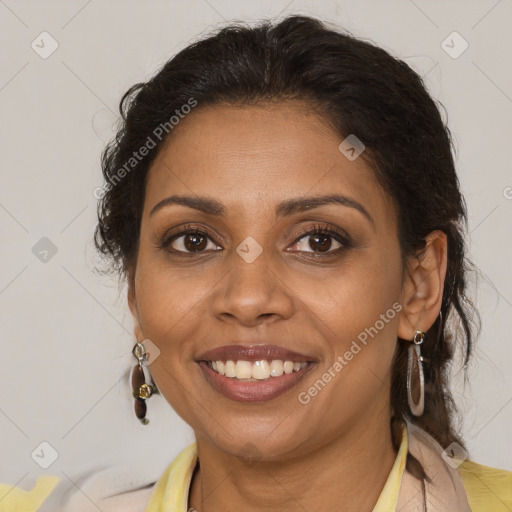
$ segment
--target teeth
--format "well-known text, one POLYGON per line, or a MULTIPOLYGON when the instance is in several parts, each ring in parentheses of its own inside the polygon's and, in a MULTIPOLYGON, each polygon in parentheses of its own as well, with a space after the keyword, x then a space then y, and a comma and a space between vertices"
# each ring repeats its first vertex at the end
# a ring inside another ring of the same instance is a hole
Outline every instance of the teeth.
POLYGON ((306 362, 299 363, 288 360, 273 360, 269 363, 266 359, 252 362, 243 360, 235 361, 229 360, 224 363, 223 361, 210 361, 208 364, 215 372, 230 378, 235 378, 243 380, 265 380, 271 377, 280 377, 283 373, 288 374, 297 372, 306 367, 306 362))

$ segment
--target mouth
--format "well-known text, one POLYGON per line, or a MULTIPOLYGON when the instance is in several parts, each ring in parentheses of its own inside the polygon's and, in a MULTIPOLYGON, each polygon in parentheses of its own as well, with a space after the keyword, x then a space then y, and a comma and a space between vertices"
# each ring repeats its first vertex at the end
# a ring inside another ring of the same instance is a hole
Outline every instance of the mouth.
POLYGON ((202 355, 197 361, 208 383, 217 391, 229 399, 242 402, 258 402, 274 399, 290 390, 314 367, 315 361, 310 357, 272 345, 230 345, 212 350, 202 355))

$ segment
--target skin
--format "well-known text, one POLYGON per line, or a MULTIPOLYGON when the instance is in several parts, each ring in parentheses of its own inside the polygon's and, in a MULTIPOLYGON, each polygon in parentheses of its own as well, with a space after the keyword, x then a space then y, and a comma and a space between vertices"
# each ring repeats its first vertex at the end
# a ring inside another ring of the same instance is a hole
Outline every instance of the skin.
POLYGON ((389 394, 391 367, 398 337, 411 340, 416 329, 427 331, 439 313, 446 270, 446 236, 438 230, 430 234, 422 257, 410 259, 403 269, 397 235, 396 209, 388 195, 380 188, 363 156, 351 162, 337 149, 343 138, 315 113, 296 101, 271 105, 198 107, 180 123, 149 169, 136 267, 130 271, 128 298, 138 340, 150 339, 162 352, 149 368, 163 396, 195 431, 200 463, 191 483, 189 506, 200 512, 232 510, 372 511, 397 455, 391 443, 389 394), (314 357, 316 367, 293 389, 273 400, 249 404, 232 401, 215 391, 205 379, 195 360, 203 351, 234 342, 273 343, 314 357), (297 394, 310 388, 349 348, 356 336, 376 322, 397 301, 403 308, 306 406, 298 402, 297 394), (283 200, 334 193, 353 198, 367 210, 373 222, 353 207, 331 204, 277 218, 275 206, 283 200), (183 257, 171 249, 186 251, 183 235, 166 248, 159 247, 166 233, 179 233, 183 223, 208 231, 211 240, 202 252, 183 257), (154 206, 170 195, 212 197, 223 204, 227 212, 222 218, 180 205, 170 205, 149 215, 154 206), (330 237, 332 256, 309 244, 312 237, 299 231, 312 229, 316 223, 345 230, 352 242, 346 247, 330 237), (249 265, 235 250, 246 237, 253 237, 264 251, 249 265))

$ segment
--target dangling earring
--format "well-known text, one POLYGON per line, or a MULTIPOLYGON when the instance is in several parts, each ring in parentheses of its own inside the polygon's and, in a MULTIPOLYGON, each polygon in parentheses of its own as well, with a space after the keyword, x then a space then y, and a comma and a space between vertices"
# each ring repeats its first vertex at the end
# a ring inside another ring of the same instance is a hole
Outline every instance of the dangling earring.
POLYGON ((138 341, 134 346, 132 352, 138 363, 133 369, 131 383, 132 381, 133 395, 135 399, 134 408, 137 418, 145 425, 149 423, 149 420, 145 417, 147 411, 146 400, 151 397, 155 390, 154 386, 146 383, 143 365, 146 360, 146 351, 144 345, 138 341))
POLYGON ((407 394, 410 410, 413 415, 418 417, 422 415, 424 411, 424 382, 423 363, 424 359, 421 355, 420 345, 424 342, 426 334, 422 331, 418 330, 414 334, 412 342, 408 349, 407 382, 407 394), (413 378, 415 383, 413 392, 413 378), (413 393, 414 393, 416 400, 413 399, 413 393), (419 382, 419 386, 415 384, 419 382), (417 379, 414 375, 417 374, 417 379))

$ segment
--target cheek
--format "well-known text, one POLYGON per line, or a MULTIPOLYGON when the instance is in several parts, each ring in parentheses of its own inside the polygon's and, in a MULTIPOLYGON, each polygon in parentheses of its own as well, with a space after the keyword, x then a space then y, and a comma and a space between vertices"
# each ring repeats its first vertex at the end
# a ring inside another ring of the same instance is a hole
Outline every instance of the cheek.
POLYGON ((157 345, 160 350, 160 356, 167 366, 175 366, 181 361, 190 356, 190 350, 186 342, 190 332, 194 326, 194 319, 198 319, 197 308, 201 298, 204 294, 204 280, 176 278, 176 271, 171 271, 169 268, 155 262, 146 262, 142 257, 137 271, 135 284, 137 304, 141 329, 144 336, 157 345))
POLYGON ((364 402, 385 386, 387 388, 397 340, 398 319, 402 306, 399 301, 401 288, 401 265, 400 254, 396 247, 391 246, 378 251, 368 250, 365 255, 358 254, 353 264, 349 265, 330 281, 323 294, 317 291, 308 297, 304 294, 304 301, 320 320, 318 324, 324 329, 329 347, 326 351, 327 358, 322 363, 320 378, 327 382, 333 393, 325 393, 320 402, 325 400, 333 404, 346 406, 348 397, 358 397, 357 401, 364 402))
POLYGON ((335 341, 334 346, 336 353, 344 352, 351 341, 358 338, 364 342, 365 336, 379 336, 382 330, 383 338, 392 331, 396 331, 397 309, 401 309, 399 303, 401 288, 401 262, 399 252, 393 247, 379 249, 373 248, 360 251, 337 270, 332 272, 319 286, 312 286, 313 280, 304 286, 301 300, 320 318, 335 341))
POLYGON ((218 277, 210 272, 198 272, 191 267, 173 267, 162 258, 146 255, 141 251, 135 282, 137 303, 143 329, 160 333, 167 332, 172 338, 174 329, 198 319, 197 312, 209 291, 217 284, 218 277))
POLYGON ((137 303, 143 337, 151 340, 160 350, 159 357, 150 365, 150 372, 162 396, 185 421, 191 424, 197 423, 196 416, 202 414, 194 406, 201 403, 201 397, 196 394, 194 387, 186 384, 197 375, 192 374, 198 370, 195 366, 191 344, 186 341, 193 339, 198 319, 205 317, 197 312, 204 294, 204 279, 200 281, 197 277, 189 279, 176 278, 176 273, 160 264, 145 261, 141 258, 136 276, 137 303))

